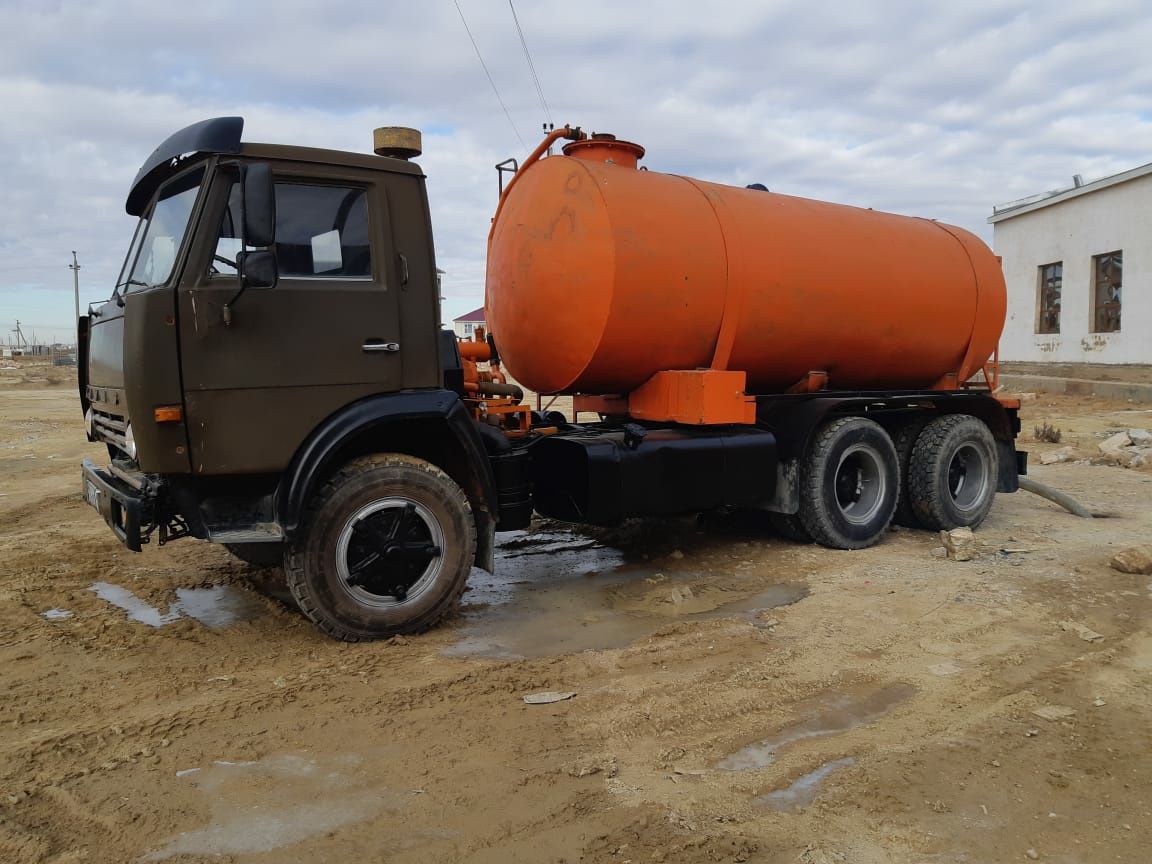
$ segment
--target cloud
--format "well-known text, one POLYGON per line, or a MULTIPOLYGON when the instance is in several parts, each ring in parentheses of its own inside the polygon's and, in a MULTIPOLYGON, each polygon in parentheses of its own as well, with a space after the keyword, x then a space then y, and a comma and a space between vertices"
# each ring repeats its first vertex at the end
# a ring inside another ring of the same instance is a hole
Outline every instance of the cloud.
MULTIPOLYGON (((520 1, 517 8, 553 118, 617 134, 645 145, 650 168, 731 183, 763 182, 776 191, 944 219, 990 237, 984 221, 994 204, 1068 184, 1073 173, 1098 176, 1146 163, 1152 150, 1152 64, 1139 62, 1152 38, 1152 20, 1140 2, 1108 0, 1081 6, 1007 0, 958 4, 773 2, 555 3, 520 1)), ((446 318, 482 302, 485 239, 496 196, 495 162, 524 154, 482 71, 451 0, 411 4, 203 0, 193 5, 137 0, 0 2, 0 153, 0 331, 15 317, 65 335, 71 326, 69 251, 80 251, 85 299, 107 295, 133 228, 122 206, 130 178, 153 147, 174 130, 204 117, 239 113, 247 118, 245 138, 367 151, 373 126, 412 125, 426 130, 424 158, 440 265, 446 272, 446 318)), ((473 34, 521 136, 531 144, 544 120, 505 0, 459 0, 473 34)))

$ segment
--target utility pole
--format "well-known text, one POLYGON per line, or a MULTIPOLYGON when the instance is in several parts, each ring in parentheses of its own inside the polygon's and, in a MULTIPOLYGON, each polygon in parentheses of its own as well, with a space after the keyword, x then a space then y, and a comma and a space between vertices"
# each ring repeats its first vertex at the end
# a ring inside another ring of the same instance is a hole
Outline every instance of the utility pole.
MULTIPOLYGON (((74 312, 75 310, 74 320, 78 328, 79 314, 79 292, 78 275, 81 267, 78 263, 76 250, 72 250, 73 262, 69 267, 73 272, 74 278, 74 312)), ((78 346, 78 329, 76 343, 78 346)))

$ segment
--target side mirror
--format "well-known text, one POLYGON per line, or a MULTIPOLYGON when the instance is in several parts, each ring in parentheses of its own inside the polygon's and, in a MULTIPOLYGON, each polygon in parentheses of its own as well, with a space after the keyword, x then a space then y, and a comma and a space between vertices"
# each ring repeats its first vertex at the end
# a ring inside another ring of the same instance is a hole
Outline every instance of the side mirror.
POLYGON ((241 165, 241 250, 236 256, 236 266, 240 279, 240 288, 222 309, 224 326, 231 326, 233 319, 233 306, 249 287, 273 288, 278 282, 278 268, 275 250, 275 234, 276 214, 274 185, 270 166, 263 163, 241 165), (248 251, 246 247, 265 247, 248 251))
POLYGON ((241 252, 237 254, 237 269, 246 287, 259 288, 270 288, 275 286, 278 280, 278 270, 275 252, 266 249, 241 252))
POLYGON ((243 238, 246 245, 257 247, 269 247, 274 245, 276 216, 274 188, 270 165, 263 163, 245 164, 242 168, 242 188, 243 238))

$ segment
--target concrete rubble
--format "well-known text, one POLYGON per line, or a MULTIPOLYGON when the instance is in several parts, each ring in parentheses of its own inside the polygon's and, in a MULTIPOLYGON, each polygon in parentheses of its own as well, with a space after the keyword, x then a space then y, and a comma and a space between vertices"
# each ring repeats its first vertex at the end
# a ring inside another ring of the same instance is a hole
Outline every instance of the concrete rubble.
POLYGON ((1056 464, 1071 461, 1075 458, 1075 447, 1071 446, 1066 446, 1052 452, 1045 453, 1040 456, 1040 464, 1045 465, 1056 464))
POLYGON ((966 527, 956 528, 956 529, 940 531, 939 536, 941 544, 947 553, 947 557, 957 561, 970 561, 975 557, 977 541, 975 535, 971 529, 966 527))
POLYGON ((1102 464, 1116 464, 1128 468, 1137 468, 1142 467, 1152 460, 1152 432, 1142 428, 1134 428, 1115 432, 1099 443, 1098 448, 1101 455, 1092 461, 1102 464))

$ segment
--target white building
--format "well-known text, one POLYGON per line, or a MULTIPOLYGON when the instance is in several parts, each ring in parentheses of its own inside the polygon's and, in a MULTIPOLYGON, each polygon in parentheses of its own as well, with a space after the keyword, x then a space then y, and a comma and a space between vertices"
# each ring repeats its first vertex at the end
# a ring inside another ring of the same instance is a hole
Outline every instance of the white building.
POLYGON ((1002 259, 1008 294, 1007 320, 1000 344, 1000 359, 1011 361, 1070 363, 1152 364, 1152 163, 1085 184, 1076 176, 1075 186, 995 207, 989 222, 993 224, 993 247, 1002 259))
POLYGON ((453 320, 453 328, 458 338, 468 339, 472 339, 476 327, 484 327, 486 323, 485 318, 485 311, 483 306, 462 316, 458 317, 453 320))

